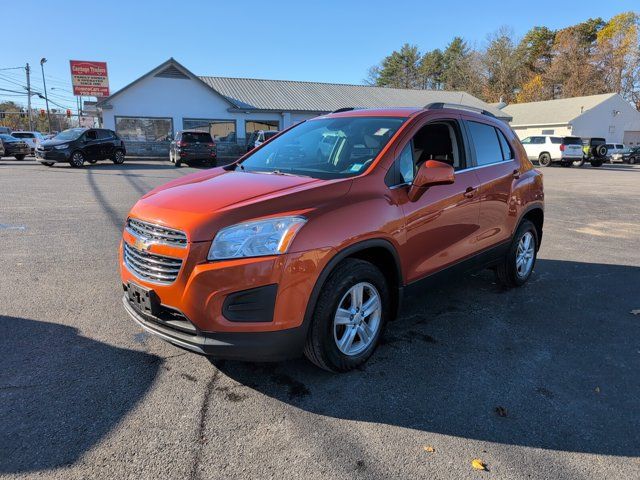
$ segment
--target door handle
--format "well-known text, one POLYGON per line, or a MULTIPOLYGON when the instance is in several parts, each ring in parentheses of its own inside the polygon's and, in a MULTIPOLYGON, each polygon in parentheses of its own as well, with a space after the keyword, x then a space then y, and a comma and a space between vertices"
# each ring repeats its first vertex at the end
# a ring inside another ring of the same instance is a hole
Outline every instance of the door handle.
POLYGON ((515 179, 519 179, 520 177, 520 171, 517 169, 515 169, 512 173, 513 178, 515 179))
POLYGON ((467 187, 466 192, 465 190, 464 196, 467 198, 472 198, 477 190, 477 188, 471 187, 467 187))

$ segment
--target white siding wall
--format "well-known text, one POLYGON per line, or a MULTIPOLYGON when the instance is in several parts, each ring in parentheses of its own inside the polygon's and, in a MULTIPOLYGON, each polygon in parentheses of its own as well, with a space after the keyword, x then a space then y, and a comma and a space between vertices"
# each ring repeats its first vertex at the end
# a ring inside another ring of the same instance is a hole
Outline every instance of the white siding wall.
POLYGON ((600 137, 604 138, 611 143, 619 143, 623 142, 625 131, 636 131, 640 130, 640 113, 636 110, 620 96, 616 95, 584 113, 572 121, 573 129, 575 135, 585 137, 600 137), (614 111, 619 112, 614 116, 614 111))
POLYGON ((572 134, 571 126, 566 124, 560 125, 541 126, 535 127, 512 127, 514 131, 521 140, 527 137, 534 135, 539 135, 546 134, 560 136, 571 136, 572 134), (550 131, 553 130, 553 133, 549 133, 546 131, 550 131))

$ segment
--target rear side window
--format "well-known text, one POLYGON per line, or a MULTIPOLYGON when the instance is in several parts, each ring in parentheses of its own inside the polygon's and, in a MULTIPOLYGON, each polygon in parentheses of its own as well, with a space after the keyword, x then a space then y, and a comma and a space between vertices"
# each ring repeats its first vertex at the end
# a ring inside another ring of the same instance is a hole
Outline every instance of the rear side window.
POLYGON ((503 161, 503 155, 496 129, 493 126, 473 121, 468 122, 469 129, 475 149, 477 166, 481 166, 503 161))
POLYGON ((182 132, 182 141, 189 142, 212 143, 212 139, 210 134, 205 132, 182 132))
POLYGON ((546 143, 545 138, 546 137, 532 137, 532 143, 535 144, 544 144, 546 143))
POLYGON ((560 137, 550 137, 551 143, 554 144, 561 144, 562 141, 560 137))
POLYGON ((511 160, 515 158, 513 151, 505 136, 500 130, 496 129, 498 136, 503 155, 503 159, 506 161, 511 160))
POLYGON ((109 130, 97 130, 97 138, 100 140, 104 140, 112 138, 112 136, 109 130))

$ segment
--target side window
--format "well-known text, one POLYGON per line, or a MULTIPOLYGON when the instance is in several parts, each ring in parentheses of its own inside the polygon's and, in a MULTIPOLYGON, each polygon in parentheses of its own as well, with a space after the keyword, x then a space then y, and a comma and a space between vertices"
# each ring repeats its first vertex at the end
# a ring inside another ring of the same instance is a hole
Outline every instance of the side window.
POLYGON ((532 143, 531 138, 532 137, 526 137, 526 138, 521 141, 521 142, 524 146, 526 144, 530 144, 532 143))
POLYGON ((414 176, 414 166, 413 153, 412 142, 409 142, 405 147, 402 152, 398 160, 399 175, 401 183, 412 183, 414 176))
POLYGON ((469 121, 468 124, 471 136, 474 144, 476 155, 477 166, 481 166, 503 161, 503 155, 495 128, 490 125, 472 121, 469 121))
POLYGON ((112 136, 108 130, 97 130, 97 137, 99 140, 103 140, 110 139, 112 136))
POLYGON ((502 152, 504 161, 513 160, 515 156, 512 148, 503 133, 498 129, 496 129, 502 152))
POLYGON ((550 137, 550 140, 552 144, 561 144, 562 142, 561 138, 559 137, 550 137))
POLYGON ((88 140, 95 140, 97 139, 97 135, 95 130, 90 130, 85 133, 85 138, 88 140))

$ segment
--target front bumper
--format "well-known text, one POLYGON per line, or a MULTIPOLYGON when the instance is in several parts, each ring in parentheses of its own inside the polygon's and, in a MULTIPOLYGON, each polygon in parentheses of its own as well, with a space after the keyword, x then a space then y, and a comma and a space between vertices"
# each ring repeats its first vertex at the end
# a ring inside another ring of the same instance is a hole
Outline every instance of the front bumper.
POLYGON ((143 315, 131 305, 126 294, 123 297, 124 308, 134 321, 146 331, 177 346, 193 352, 218 358, 238 360, 267 361, 277 361, 300 356, 303 351, 306 334, 305 326, 283 330, 260 332, 207 332, 197 331, 191 334, 174 329, 163 325, 147 315, 143 315))
POLYGON ((7 148, 5 145, 5 151, 4 156, 26 155, 30 155, 31 151, 32 150, 28 147, 20 148, 13 147, 7 148))
POLYGON ((68 162, 70 157, 70 150, 58 150, 54 149, 46 151, 42 150, 36 149, 35 154, 36 160, 42 162, 54 162, 52 163, 61 162, 68 162))

